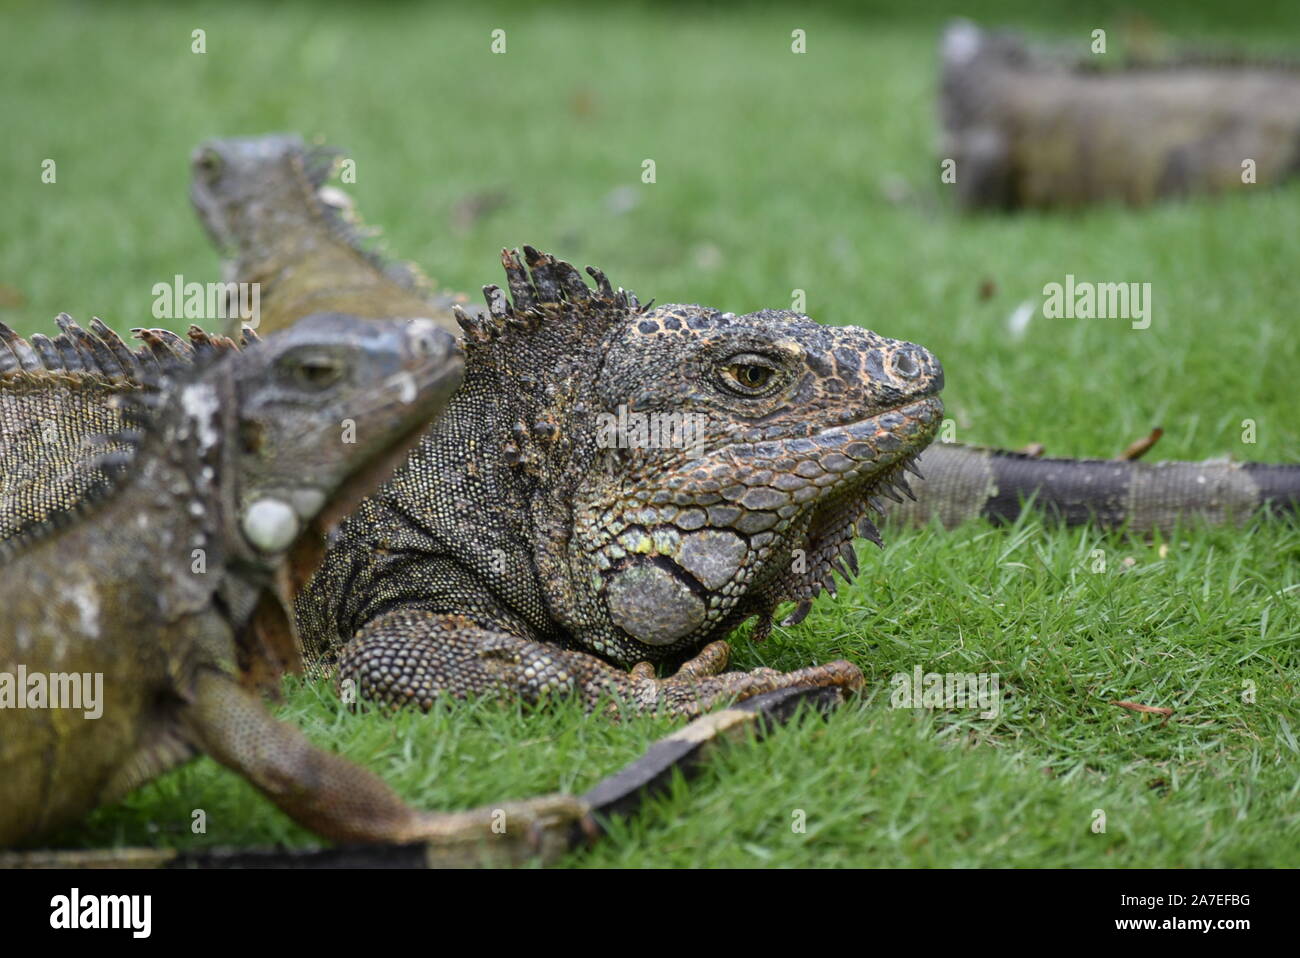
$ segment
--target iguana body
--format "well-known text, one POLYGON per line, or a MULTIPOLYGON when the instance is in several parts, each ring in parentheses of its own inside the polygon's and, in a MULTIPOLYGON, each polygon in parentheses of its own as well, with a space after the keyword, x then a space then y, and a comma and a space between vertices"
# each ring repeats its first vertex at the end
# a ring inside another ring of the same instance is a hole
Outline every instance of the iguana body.
MULTIPOLYGON (((904 520, 925 521, 936 515, 946 526, 982 516, 999 520, 1013 518, 1030 498, 1049 515, 1069 523, 1090 521, 1109 526, 1126 524, 1132 531, 1169 530, 1177 521, 1200 517, 1213 521, 1243 522, 1259 508, 1294 510, 1300 503, 1300 466, 1235 464, 1220 461, 1158 464, 1060 459, 1033 459, 1015 453, 956 444, 935 445, 924 459, 925 480, 913 484, 917 501, 904 503, 891 513, 904 520)), ((358 245, 348 261, 366 264, 359 272, 349 264, 335 278, 311 256, 287 257, 283 251, 351 242, 332 222, 329 205, 321 200, 323 173, 329 163, 311 159, 317 155, 294 136, 275 135, 260 138, 211 141, 197 152, 193 192, 199 212, 219 245, 232 254, 226 261, 226 280, 248 281, 294 267, 313 277, 314 301, 338 309, 348 308, 359 295, 380 304, 409 296, 405 274, 375 267, 358 245), (221 157, 219 181, 213 186, 203 160, 206 151, 221 157), (271 224, 288 221, 290 241, 271 242, 271 224)), ((292 319, 292 294, 274 283, 263 291, 262 303, 265 314, 292 319)))
POLYGON ((943 39, 940 105, 944 137, 941 156, 956 161, 956 189, 961 205, 971 208, 1073 207, 1106 201, 1143 204, 1167 197, 1258 188, 1276 183, 1300 173, 1300 69, 1295 66, 1191 63, 1109 70, 1089 69, 1035 55, 1016 36, 983 31, 967 21, 958 21, 948 27, 943 39), (1253 186, 1243 181, 1243 162, 1253 160, 1253 186))
MULTIPOLYGON (((155 390, 135 390, 141 432, 119 435, 118 472, 70 507, 59 522, 50 518, 0 546, 0 704, 0 846, 30 839, 119 795, 202 750, 242 774, 300 823, 336 840, 407 841, 423 838, 472 843, 489 835, 487 813, 436 816, 411 810, 373 775, 310 745, 296 730, 272 719, 237 675, 245 624, 303 527, 348 485, 369 486, 442 405, 459 380, 460 362, 452 339, 427 322, 372 322, 330 315, 313 317, 262 345, 239 353, 227 350, 184 370, 155 390), (72 675, 103 676, 98 718, 32 698, 35 686, 15 687, 17 676, 72 675), (354 443, 343 440, 347 420, 355 426, 354 443)), ((552 813, 567 824, 578 804, 562 797, 513 808, 515 832, 552 813)), ((12 370, 0 375, 0 409, 5 401, 12 370)), ((30 373, 20 372, 21 388, 30 388, 30 373)))
POLYGON ((795 313, 767 311, 741 316, 693 305, 644 309, 593 269, 599 288, 590 290, 571 266, 526 247, 530 276, 515 255, 503 255, 513 303, 497 287, 486 287, 491 317, 465 318, 466 381, 408 461, 342 525, 323 565, 297 603, 305 642, 372 700, 429 707, 439 695, 496 694, 536 701, 548 695, 574 695, 588 703, 693 714, 717 701, 799 684, 857 687, 862 675, 847 661, 781 674, 768 670, 724 674, 727 635, 744 620, 757 616, 762 636, 778 603, 795 600, 804 612, 814 596, 856 565, 853 538, 877 535, 868 517, 874 492, 890 489, 940 426, 942 370, 926 350, 854 327, 828 328, 795 313), (649 425, 692 421, 698 426, 689 443, 619 438, 610 429, 621 414, 649 425), (675 677, 655 679, 655 666, 686 662, 675 677))
MULTIPOLYGON (((197 147, 192 162, 191 199, 205 228, 224 256, 225 282, 260 283, 258 332, 264 334, 287 327, 302 317, 322 310, 380 319, 429 316, 450 332, 460 333, 451 317, 451 306, 466 297, 435 293, 422 273, 410 264, 387 261, 361 244, 367 231, 360 225, 341 192, 328 190, 326 182, 339 157, 335 150, 307 147, 298 136, 287 135, 210 141, 197 147)), ((239 328, 233 319, 227 334, 239 328)))

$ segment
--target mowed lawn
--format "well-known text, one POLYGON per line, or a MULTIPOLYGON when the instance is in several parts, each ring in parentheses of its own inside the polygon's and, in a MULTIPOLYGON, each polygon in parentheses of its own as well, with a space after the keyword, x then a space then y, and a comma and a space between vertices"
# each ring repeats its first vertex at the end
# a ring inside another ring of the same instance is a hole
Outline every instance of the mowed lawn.
MULTIPOLYGON (((1300 461, 1299 186, 1229 199, 1067 216, 958 217, 940 186, 936 102, 937 9, 872 17, 807 5, 703 13, 683 5, 642 12, 548 4, 470 12, 411 4, 226 6, 45 4, 11 3, 2 16, 0 319, 24 333, 51 331, 55 312, 101 316, 119 330, 150 324, 154 283, 217 278, 217 261, 186 201, 188 153, 204 137, 295 130, 340 145, 357 164, 350 194, 393 251, 457 290, 498 281, 497 249, 526 242, 604 271, 645 300, 703 302, 736 311, 788 306, 801 289, 812 317, 924 343, 944 361, 957 440, 1017 447, 1041 441, 1051 454, 1109 456, 1159 424, 1167 431, 1152 457, 1300 461), (1066 278, 1152 284, 1151 328, 1135 331, 1126 320, 1045 319, 1042 288, 1066 278), (1038 311, 1019 339, 1008 333, 1008 317, 1026 302, 1038 311), (806 30, 807 54, 790 52, 792 30, 806 30), (205 30, 206 54, 191 53, 193 30, 205 30), (43 160, 55 160, 56 183, 41 182, 43 160), (505 30, 506 53, 489 51, 496 30, 505 30)), ((736 636, 738 665, 788 669, 843 656, 868 674, 867 692, 826 720, 804 720, 759 743, 739 744, 572 865, 981 866, 1279 866, 1300 863, 1300 531, 1294 523, 1258 524, 1243 531, 1192 527, 1165 539, 1133 540, 1027 522, 1010 528, 888 529, 885 551, 863 544, 860 579, 760 646, 736 636), (971 710, 891 709, 891 675, 921 671, 997 673, 1003 700, 996 720, 971 710), (1172 709, 1168 721, 1110 704, 1118 700, 1172 709)), ((651 718, 611 726, 568 704, 533 713, 483 702, 392 718, 346 712, 326 683, 291 683, 281 714, 319 742, 371 767, 421 807, 455 808, 589 785, 631 759, 675 723, 651 718)), ((205 759, 178 770, 53 841, 66 846, 314 843, 234 775, 205 759), (207 833, 191 833, 193 810, 205 811, 207 833)), ((1154 27, 1269 51, 1298 24, 1209 7, 1155 22, 1154 27)), ((1040 32, 1080 38, 1099 25, 1121 36, 1128 22, 1102 10, 1029 23, 1040 32)), ((1012 3, 990 19, 1021 22, 1012 3)))

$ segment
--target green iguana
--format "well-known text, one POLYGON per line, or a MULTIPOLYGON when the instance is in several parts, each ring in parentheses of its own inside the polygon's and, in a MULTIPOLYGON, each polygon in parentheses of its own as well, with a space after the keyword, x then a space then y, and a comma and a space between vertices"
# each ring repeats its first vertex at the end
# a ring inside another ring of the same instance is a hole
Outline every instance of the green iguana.
POLYGON ((1300 68, 1287 64, 1221 64, 1194 61, 1119 69, 1091 68, 1034 52, 1017 35, 984 31, 966 20, 950 23, 942 38, 940 110, 944 137, 942 157, 955 160, 955 185, 960 204, 968 208, 1071 207, 1106 201, 1145 204, 1164 197, 1223 192, 1277 183, 1300 172, 1300 68))
MULTIPOLYGON (((1126 525, 1135 532, 1171 528, 1177 521, 1199 516, 1215 522, 1243 522, 1260 509, 1293 510, 1300 506, 1300 466, 1240 464, 1223 461, 1151 464, 1126 461, 1051 459, 957 444, 936 444, 925 454, 925 480, 913 484, 917 501, 904 503, 892 513, 905 520, 923 522, 934 516, 949 526, 981 516, 997 521, 1013 519, 1030 498, 1049 515, 1069 523, 1093 521, 1106 526, 1126 525)), ((338 228, 331 210, 347 202, 323 182, 332 152, 306 148, 297 136, 276 135, 259 138, 210 141, 196 153, 193 189, 200 218, 228 256, 223 266, 227 280, 248 282, 290 270, 297 284, 313 289, 313 301, 337 309, 349 308, 359 296, 376 302, 403 301, 409 294, 409 267, 381 268, 358 246, 349 255, 337 253, 338 247, 353 245, 351 234, 338 228), (336 251, 328 258, 309 252, 321 249, 336 251)), ((262 296, 263 314, 291 319, 298 307, 297 294, 274 282, 262 296)), ((658 365, 649 365, 643 375, 655 376, 658 365)))
POLYGON ((490 316, 457 315, 465 330, 466 381, 406 462, 345 521, 297 604, 304 643, 321 660, 337 658, 339 676, 372 702, 429 708, 440 695, 497 694, 533 702, 555 695, 575 695, 590 706, 696 714, 718 701, 799 685, 857 688, 863 680, 857 666, 841 661, 782 674, 770 669, 726 673, 728 634, 744 620, 757 616, 756 637, 767 634, 777 605, 793 600, 796 621, 824 588, 834 593, 833 569, 848 577, 856 567, 855 537, 880 538, 868 514, 879 505, 875 494, 908 487, 903 473, 940 428, 943 372, 925 349, 856 327, 826 328, 797 313, 768 310, 743 316, 698 306, 644 307, 590 266, 591 290, 573 267, 526 246, 527 272, 517 254, 501 251, 511 297, 495 286, 485 287, 490 316), (671 678, 655 678, 659 665, 681 665, 671 678))
MULTIPOLYGON (((285 328, 304 316, 324 310, 371 318, 432 317, 449 332, 459 332, 451 316, 451 305, 466 302, 466 297, 438 293, 416 266, 387 260, 361 244, 368 233, 352 210, 346 195, 326 184, 341 158, 337 150, 308 146, 296 135, 274 135, 256 138, 215 140, 199 145, 192 158, 191 200, 209 235, 224 256, 225 282, 260 283, 258 332, 265 333, 285 328)), ((237 317, 233 294, 226 315, 237 317)), ((232 318, 228 334, 238 329, 238 319, 232 318)))
MULTIPOLYGON (((238 674, 246 623, 301 532, 331 501, 373 487, 440 408, 460 380, 461 362, 455 340, 428 321, 364 321, 340 315, 318 315, 244 352, 217 348, 192 363, 159 369, 151 387, 123 391, 135 429, 117 435, 104 457, 110 476, 67 507, 0 544, 0 802, 0 846, 25 841, 129 790, 201 751, 245 776, 296 821, 330 838, 345 841, 428 841, 458 860, 492 838, 493 810, 440 815, 411 810, 373 774, 311 745, 297 730, 272 718, 238 674)), ((22 363, 0 374, 0 407, 7 422, 50 377, 124 379, 140 375, 130 354, 111 338, 78 333, 65 323, 64 341, 49 349, 9 350, 22 363)), ((567 830, 585 815, 583 804, 566 795, 503 806, 511 852, 567 830)))

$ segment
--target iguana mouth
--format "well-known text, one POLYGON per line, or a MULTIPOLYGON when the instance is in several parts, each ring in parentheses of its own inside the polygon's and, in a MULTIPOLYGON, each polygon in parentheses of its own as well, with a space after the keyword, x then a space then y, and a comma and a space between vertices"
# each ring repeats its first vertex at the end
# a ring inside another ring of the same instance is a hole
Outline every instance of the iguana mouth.
POLYGON ((945 409, 937 391, 837 429, 851 432, 856 428, 872 422, 892 439, 905 432, 903 442, 912 450, 886 463, 864 481, 832 497, 817 508, 810 526, 810 538, 819 528, 819 521, 842 505, 845 500, 859 503, 864 509, 871 508, 883 515, 879 497, 883 495, 897 502, 902 502, 900 494, 916 500, 902 473, 909 472, 921 478, 915 464, 920 452, 931 443, 945 409), (903 424, 884 418, 890 416, 903 418, 903 424))
POLYGON ((940 395, 942 384, 922 394, 910 396, 904 402, 875 412, 863 418, 851 420, 822 431, 827 432, 849 429, 867 423, 875 422, 891 414, 901 415, 909 419, 925 424, 938 420, 942 416, 943 405, 940 395))
POLYGON ((892 477, 896 477, 932 440, 939 426, 944 410, 943 403, 936 390, 865 417, 819 431, 810 440, 829 454, 840 453, 861 464, 860 468, 851 471, 858 474, 842 492, 830 494, 836 499, 844 495, 870 495, 877 485, 888 496, 892 477), (874 471, 868 472, 873 463, 880 463, 874 471), (874 453, 870 458, 863 455, 867 452, 874 453))
MULTIPOLYGON (((846 582, 854 578, 858 570, 854 539, 865 538, 883 548, 883 541, 871 516, 872 512, 881 517, 886 513, 882 496, 901 503, 903 496, 916 499, 903 473, 910 472, 920 478, 915 461, 936 433, 943 413, 943 405, 936 393, 909 402, 840 428, 848 429, 879 421, 892 414, 914 424, 916 431, 906 440, 910 450, 886 464, 872 475, 819 503, 813 513, 804 536, 802 548, 808 566, 790 594, 773 597, 778 601, 798 601, 798 606, 780 623, 784 626, 797 624, 809 613, 813 600, 824 590, 835 596, 837 591, 833 574, 838 572, 846 582)), ((881 428, 891 435, 897 435, 897 428, 880 422, 881 428)), ((769 618, 760 627, 755 636, 761 639, 769 626, 769 618)))

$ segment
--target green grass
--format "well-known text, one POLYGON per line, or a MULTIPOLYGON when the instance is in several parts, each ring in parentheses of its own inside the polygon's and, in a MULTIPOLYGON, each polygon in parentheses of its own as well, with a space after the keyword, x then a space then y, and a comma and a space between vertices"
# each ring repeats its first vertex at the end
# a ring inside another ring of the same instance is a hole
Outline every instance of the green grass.
MULTIPOLYGON (((120 329, 149 323, 154 282, 215 278, 217 264, 185 200, 188 152, 204 137, 294 129, 344 146, 357 161, 356 203, 396 251, 455 289, 498 281, 494 250, 526 242, 601 268, 648 300, 707 302, 736 311, 789 306, 792 289, 805 289, 811 315, 925 343, 944 361, 957 439, 1011 446, 1042 440, 1055 455, 1110 455, 1158 423, 1167 429, 1158 455, 1296 461, 1300 428, 1294 408, 1300 353, 1296 319, 1300 188, 1144 210, 1099 210, 1076 216, 957 218, 938 186, 934 94, 938 11, 867 18, 829 8, 625 11, 552 5, 478 13, 419 6, 53 6, 30 3, 4 13, 1 172, 5 211, 0 282, 25 301, 0 315, 23 332, 49 329, 55 311, 100 315, 120 329), (1005 335, 1007 315, 1069 272, 1081 279, 1153 283, 1156 318, 1144 332, 1118 320, 1034 320, 1018 343, 1005 335), (509 202, 461 233, 451 227, 455 203, 483 191, 502 191, 509 202), (618 188, 632 189, 637 206, 615 215, 606 200, 618 188), (488 53, 490 30, 507 29, 508 54, 488 53), (808 54, 788 52, 793 28, 808 30, 808 54), (207 30, 207 55, 189 53, 191 30, 207 30), (39 182, 44 158, 57 160, 57 184, 39 182), (1257 422, 1258 443, 1241 443, 1242 419, 1257 422), (645 158, 657 161, 657 183, 639 182, 645 158)), ((864 547, 861 579, 761 646, 737 641, 740 665, 791 668, 845 656, 867 672, 869 693, 833 716, 726 750, 704 775, 572 862, 576 865, 1250 866, 1300 862, 1300 653, 1300 531, 1292 524, 1257 525, 1244 532, 1193 527, 1163 541, 1137 542, 1027 523, 1009 529, 889 530, 887 550, 864 547), (922 670, 999 673, 1004 702, 996 721, 965 711, 891 710, 889 677, 922 670), (1168 723, 1107 704, 1118 699, 1174 708, 1168 723), (1108 819, 1104 835, 1091 832, 1096 808, 1108 819)), ((590 784, 637 755, 672 723, 647 719, 610 727, 568 706, 532 714, 486 704, 390 718, 346 713, 326 686, 293 685, 282 713, 317 741, 374 768, 415 803, 450 808, 590 784)), ((175 772, 60 837, 61 844, 232 845, 313 841, 232 774, 205 759, 175 772), (207 834, 190 834, 192 809, 206 810, 207 834)), ((1191 5, 1161 27, 1268 50, 1297 25, 1297 12, 1216 11, 1191 5)), ((1104 4, 1089 12, 1007 3, 990 20, 1023 20, 1055 34, 1124 26, 1104 4)))

